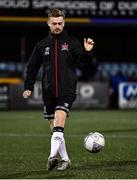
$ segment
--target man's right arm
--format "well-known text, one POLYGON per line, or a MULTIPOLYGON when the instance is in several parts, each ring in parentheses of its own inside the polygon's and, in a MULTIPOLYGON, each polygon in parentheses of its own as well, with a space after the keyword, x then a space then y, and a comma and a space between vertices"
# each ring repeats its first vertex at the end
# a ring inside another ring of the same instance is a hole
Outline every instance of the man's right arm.
POLYGON ((29 62, 27 63, 25 77, 24 85, 24 89, 27 90, 33 91, 33 87, 36 80, 37 74, 39 69, 41 65, 41 59, 40 50, 38 46, 39 45, 36 45, 31 55, 29 62))
POLYGON ((40 68, 42 62, 41 62, 42 60, 41 59, 40 50, 38 46, 36 45, 31 55, 29 62, 27 63, 25 75, 24 86, 24 90, 25 90, 23 94, 23 97, 27 96, 25 97, 27 97, 31 95, 33 90, 34 84, 36 80, 37 75, 40 68))

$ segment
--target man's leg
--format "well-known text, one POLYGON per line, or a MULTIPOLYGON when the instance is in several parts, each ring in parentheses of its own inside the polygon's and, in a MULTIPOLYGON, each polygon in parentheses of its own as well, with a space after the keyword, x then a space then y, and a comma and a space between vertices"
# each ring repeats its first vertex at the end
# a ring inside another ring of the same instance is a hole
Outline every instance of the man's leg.
POLYGON ((70 162, 67 152, 65 143, 64 134, 64 130, 66 118, 67 117, 72 104, 76 97, 77 96, 69 96, 65 97, 59 98, 56 104, 55 111, 55 117, 54 122, 53 137, 55 134, 55 136, 60 134, 61 136, 61 141, 59 145, 56 150, 56 153, 57 151, 60 155, 62 160, 61 162, 61 166, 57 169, 60 170, 65 170, 69 168, 71 163, 70 162), (63 132, 55 133, 58 131, 62 131, 63 132))
POLYGON ((54 119, 49 119, 48 121, 49 123, 51 134, 53 133, 54 121, 54 119))
MULTIPOLYGON (((70 162, 66 149, 64 135, 64 128, 67 115, 73 102, 75 98, 76 97, 67 97, 67 100, 66 98, 60 99, 56 102, 55 112, 54 116, 54 120, 52 121, 50 121, 50 127, 53 127, 53 132, 51 140, 51 150, 49 158, 49 160, 48 165, 49 163, 51 167, 52 162, 51 164, 50 161, 54 160, 58 153, 61 157, 62 161, 61 167, 58 168, 58 170, 63 170, 67 169, 70 165, 70 162)), ((50 170, 54 168, 55 166, 53 167, 52 165, 52 168, 47 168, 50 170)), ((47 110, 51 110, 51 108, 47 108, 47 110)), ((51 117, 51 116, 52 115, 48 116, 51 117)))
MULTIPOLYGON (((54 127, 59 126, 63 127, 64 128, 65 127, 65 123, 67 115, 67 113, 63 111, 59 110, 58 109, 55 113, 55 116, 54 127)), ((58 152, 62 160, 67 160, 65 161, 69 160, 68 154, 66 148, 64 136, 64 133, 63 136, 62 142, 59 149, 58 148, 58 152)))
POLYGON ((55 110, 55 115, 53 123, 53 132, 51 140, 51 148, 50 157, 53 157, 57 156, 58 153, 61 145, 64 141, 64 129, 66 116, 66 112, 65 112, 61 110, 57 110, 56 112, 55 110))
MULTIPOLYGON (((59 156, 60 155, 62 163, 63 162, 69 161, 69 159, 68 154, 66 149, 65 140, 62 141, 64 142, 62 142, 58 151, 59 156)), ((53 130, 54 124, 54 119, 50 119, 48 120, 51 132, 52 134, 53 130)))
POLYGON ((58 153, 61 157, 61 166, 57 169, 60 170, 65 170, 69 168, 70 166, 70 162, 67 152, 65 143, 64 134, 64 130, 65 122, 67 114, 65 111, 60 110, 56 110, 55 113, 55 117, 54 122, 53 135, 51 139, 51 151, 50 156, 51 158, 57 156, 58 153))
POLYGON ((52 127, 53 129, 53 131, 51 139, 51 148, 50 155, 48 159, 47 168, 47 170, 51 170, 55 168, 56 167, 58 163, 58 159, 57 156, 59 152, 59 149, 64 140, 63 134, 64 130, 65 121, 66 117, 66 112, 63 112, 59 110, 60 111, 56 111, 54 117, 54 121, 53 119, 49 121, 50 127, 52 131, 52 127))
MULTIPOLYGON (((44 102, 44 119, 47 119, 49 123, 51 133, 52 135, 54 123, 54 116, 56 103, 55 99, 46 99, 44 102)), ((50 158, 49 156, 47 164, 47 170, 51 170, 57 166, 59 161, 58 162, 58 158, 56 157, 50 158)))

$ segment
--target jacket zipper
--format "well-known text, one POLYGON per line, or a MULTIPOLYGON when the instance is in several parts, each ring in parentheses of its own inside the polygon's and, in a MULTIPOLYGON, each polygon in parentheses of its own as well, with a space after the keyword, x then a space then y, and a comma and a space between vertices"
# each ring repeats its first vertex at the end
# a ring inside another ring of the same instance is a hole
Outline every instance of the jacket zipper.
POLYGON ((58 43, 57 45, 58 41, 57 43, 57 38, 55 35, 55 59, 54 57, 55 63, 55 78, 56 92, 56 96, 57 98, 59 93, 58 92, 58 52, 57 47, 58 49, 58 43))

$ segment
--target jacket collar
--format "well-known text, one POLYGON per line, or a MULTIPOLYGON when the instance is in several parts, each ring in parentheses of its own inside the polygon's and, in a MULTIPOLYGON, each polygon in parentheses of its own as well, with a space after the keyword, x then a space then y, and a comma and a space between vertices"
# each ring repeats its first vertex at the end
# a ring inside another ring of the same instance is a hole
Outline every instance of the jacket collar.
POLYGON ((67 34, 66 30, 63 30, 60 34, 54 35, 56 34, 51 33, 51 31, 49 32, 49 36, 51 39, 55 37, 56 36, 58 38, 62 37, 66 35, 67 35, 67 34))

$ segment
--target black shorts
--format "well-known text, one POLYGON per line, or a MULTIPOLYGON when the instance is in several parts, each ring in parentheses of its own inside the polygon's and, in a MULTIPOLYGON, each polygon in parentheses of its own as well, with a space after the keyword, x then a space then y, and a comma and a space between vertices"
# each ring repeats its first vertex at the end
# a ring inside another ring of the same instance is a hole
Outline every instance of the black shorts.
POLYGON ((44 118, 50 120, 50 119, 54 119, 54 115, 56 110, 61 110, 67 113, 67 117, 69 112, 69 111, 76 97, 77 96, 66 96, 68 97, 64 97, 49 99, 45 99, 44 104, 44 118))

